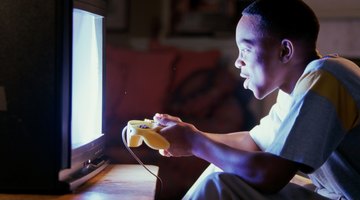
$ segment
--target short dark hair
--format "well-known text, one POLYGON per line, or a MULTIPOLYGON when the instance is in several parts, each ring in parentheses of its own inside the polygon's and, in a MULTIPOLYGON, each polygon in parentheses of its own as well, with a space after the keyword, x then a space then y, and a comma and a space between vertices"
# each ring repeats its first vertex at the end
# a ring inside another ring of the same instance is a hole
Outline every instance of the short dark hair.
POLYGON ((316 47, 316 43, 320 26, 317 18, 315 14, 311 8, 301 0, 256 0, 244 9, 242 13, 244 15, 259 15, 261 18, 261 25, 264 30, 267 31, 274 36, 280 39, 288 38, 289 39, 297 39, 304 40, 310 45, 316 47))

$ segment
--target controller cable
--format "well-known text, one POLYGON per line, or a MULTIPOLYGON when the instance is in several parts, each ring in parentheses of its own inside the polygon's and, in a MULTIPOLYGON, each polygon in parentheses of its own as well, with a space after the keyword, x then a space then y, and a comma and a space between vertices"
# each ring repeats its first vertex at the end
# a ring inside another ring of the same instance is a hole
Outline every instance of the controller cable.
POLYGON ((152 175, 160 182, 160 186, 159 193, 163 192, 162 191, 163 186, 163 182, 161 178, 154 173, 147 167, 146 166, 140 159, 128 146, 125 138, 127 127, 128 126, 125 126, 122 131, 122 138, 124 145, 129 152, 137 162, 141 165, 152 175))

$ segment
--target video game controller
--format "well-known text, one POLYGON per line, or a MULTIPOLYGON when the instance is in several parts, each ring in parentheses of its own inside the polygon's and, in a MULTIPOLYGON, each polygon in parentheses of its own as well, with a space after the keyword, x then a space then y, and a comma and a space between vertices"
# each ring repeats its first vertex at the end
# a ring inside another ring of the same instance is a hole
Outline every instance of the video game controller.
POLYGON ((127 146, 130 147, 138 147, 142 144, 143 140, 150 148, 157 150, 163 149, 167 149, 170 147, 170 143, 163 137, 158 133, 163 127, 164 126, 160 126, 152 120, 146 119, 144 121, 140 120, 132 120, 128 121, 127 128, 127 146))

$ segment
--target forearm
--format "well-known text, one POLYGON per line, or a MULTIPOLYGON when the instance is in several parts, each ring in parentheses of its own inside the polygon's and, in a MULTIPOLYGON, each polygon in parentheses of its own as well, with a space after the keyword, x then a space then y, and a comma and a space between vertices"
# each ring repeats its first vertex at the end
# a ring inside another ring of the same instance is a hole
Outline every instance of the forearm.
POLYGON ((221 143, 225 141, 222 137, 210 134, 200 134, 195 137, 193 141, 196 145, 192 146, 192 153, 196 156, 206 160, 209 162, 214 164, 226 172, 233 173, 237 175, 254 187, 265 192, 271 192, 276 191, 283 187, 291 178, 296 171, 296 167, 295 166, 289 170, 285 167, 287 163, 282 163, 282 159, 274 155, 258 151, 253 151, 245 150, 240 147, 238 148, 234 148, 230 145, 221 143))
POLYGON ((233 148, 238 149, 249 151, 261 151, 260 149, 253 140, 250 135, 248 131, 244 131, 240 132, 237 132, 225 134, 206 133, 202 132, 205 136, 216 142, 221 143, 233 148))
POLYGON ((272 154, 260 151, 248 132, 239 132, 227 134, 217 134, 203 133, 191 124, 185 123, 178 118, 162 114, 156 114, 155 119, 166 128, 161 129, 161 133, 171 144, 169 149, 165 150, 167 155, 180 157, 194 155, 216 165, 217 166, 227 172, 236 174, 249 184, 258 189, 267 192, 273 192, 282 188, 294 175, 299 167, 299 164, 282 158, 272 154))
MULTIPOLYGON (((239 145, 235 147, 235 142, 231 140, 232 136, 226 136, 226 137, 214 134, 198 134, 193 140, 194 145, 192 145, 192 153, 196 156, 206 160, 209 162, 214 164, 226 172, 234 173, 246 179, 250 179, 254 172, 250 172, 252 170, 256 171, 255 167, 249 165, 253 165, 253 161, 249 161, 253 156, 249 152, 245 150, 239 145), (232 141, 228 143, 228 141, 232 141)), ((244 137, 243 135, 240 137, 244 137)))

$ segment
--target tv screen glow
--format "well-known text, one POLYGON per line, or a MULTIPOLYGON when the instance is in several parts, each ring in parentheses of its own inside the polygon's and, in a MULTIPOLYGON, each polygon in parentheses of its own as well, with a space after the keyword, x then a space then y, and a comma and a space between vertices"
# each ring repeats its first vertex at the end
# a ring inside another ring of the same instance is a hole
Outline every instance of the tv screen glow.
POLYGON ((102 54, 103 36, 103 17, 101 16, 78 9, 74 9, 73 14, 73 45, 72 64, 73 68, 72 73, 71 122, 71 139, 72 149, 79 147, 101 136, 102 136, 102 98, 103 70, 102 66, 103 60, 102 54))

